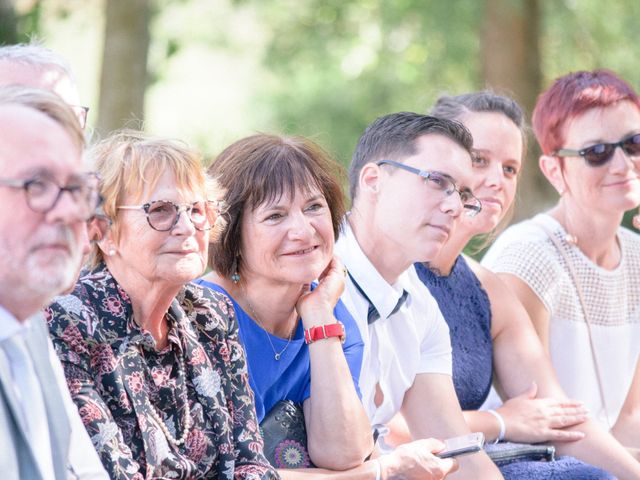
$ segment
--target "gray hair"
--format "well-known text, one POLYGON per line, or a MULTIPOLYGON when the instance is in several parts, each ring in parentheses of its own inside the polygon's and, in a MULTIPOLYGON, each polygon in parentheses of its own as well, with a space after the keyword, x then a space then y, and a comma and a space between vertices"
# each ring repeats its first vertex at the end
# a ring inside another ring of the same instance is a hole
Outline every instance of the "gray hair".
POLYGON ((76 84, 74 76, 70 66, 66 59, 57 53, 43 46, 36 42, 27 44, 17 44, 0 46, 0 61, 7 61, 20 63, 32 66, 41 69, 53 67, 65 74, 71 81, 74 86, 76 84))
POLYGON ((0 86, 0 104, 13 104, 20 105, 40 111, 56 122, 66 131, 80 151, 84 149, 86 142, 83 130, 76 115, 70 106, 63 101, 59 96, 52 92, 45 90, 26 87, 19 85, 12 85, 8 86, 0 86))

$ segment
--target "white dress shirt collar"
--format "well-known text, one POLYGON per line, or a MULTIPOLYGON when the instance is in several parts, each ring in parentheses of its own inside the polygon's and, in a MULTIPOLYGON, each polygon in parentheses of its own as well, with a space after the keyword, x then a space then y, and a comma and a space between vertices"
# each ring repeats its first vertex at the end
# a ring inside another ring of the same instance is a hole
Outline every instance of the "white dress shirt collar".
POLYGON ((28 319, 24 322, 19 322, 15 316, 1 305, 0 306, 0 342, 12 337, 17 334, 20 333, 24 334, 29 325, 28 319))
MULTIPOLYGON (((358 242, 348 222, 345 217, 342 227, 342 236, 340 240, 341 259, 355 283, 366 293, 366 297, 383 319, 388 318, 394 310, 404 291, 408 291, 407 287, 408 277, 407 272, 403 272, 393 285, 389 284, 382 276, 363 251, 358 242)), ((408 296, 407 303, 411 302, 408 296)))
POLYGON ((418 277, 413 266, 401 274, 393 286, 386 282, 363 251, 348 223, 344 221, 340 237, 336 244, 334 252, 348 268, 350 275, 341 298, 357 323, 364 342, 363 362, 360 378, 360 386, 363 404, 372 424, 387 423, 400 410, 406 391, 413 385, 416 375, 422 373, 434 373, 451 375, 451 350, 448 328, 440 312, 436 301, 418 277), (372 303, 381 315, 379 320, 369 323, 369 308, 372 303), (403 294, 404 290, 410 295, 400 308, 394 310, 403 294), (381 394, 381 403, 376 402, 376 392, 378 387, 381 394))

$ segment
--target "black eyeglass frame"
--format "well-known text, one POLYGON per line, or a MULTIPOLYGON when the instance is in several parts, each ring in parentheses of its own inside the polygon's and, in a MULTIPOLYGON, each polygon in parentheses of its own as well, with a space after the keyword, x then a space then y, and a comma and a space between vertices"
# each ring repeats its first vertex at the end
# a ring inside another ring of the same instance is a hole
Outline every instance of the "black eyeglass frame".
POLYGON ((5 186, 10 188, 21 189, 24 191, 27 204, 32 211, 39 213, 46 214, 55 208, 64 192, 67 191, 77 205, 82 196, 77 196, 75 192, 79 192, 86 187, 86 206, 87 210, 82 217, 83 220, 88 220, 94 215, 96 210, 101 204, 103 200, 99 192, 99 177, 94 172, 90 172, 79 177, 78 179, 81 183, 62 186, 55 180, 46 175, 37 175, 24 180, 5 178, 0 178, 0 186, 5 186), (32 187, 39 182, 47 182, 57 187, 58 191, 50 206, 43 208, 33 206, 34 196, 32 187))
POLYGON ((70 105, 75 114, 82 129, 85 129, 87 123, 88 115, 90 108, 86 106, 80 105, 70 105))
POLYGON ((451 189, 443 189, 447 196, 451 195, 455 192, 457 192, 466 210, 465 215, 469 217, 475 217, 482 209, 482 203, 469 189, 465 189, 462 191, 458 188, 452 178, 447 175, 440 172, 422 170, 396 161, 384 159, 376 162, 376 165, 390 165, 407 171, 422 177, 425 181, 438 176, 451 184, 451 189), (463 199, 463 194, 467 195, 478 204, 467 204, 463 199))
POLYGON ((559 149, 552 153, 553 156, 562 157, 582 157, 589 166, 594 167, 598 167, 606 164, 613 158, 616 148, 620 147, 627 156, 633 159, 640 158, 640 133, 636 133, 625 137, 619 141, 610 143, 604 142, 595 144, 578 150, 565 148, 559 149), (591 153, 598 155, 605 155, 602 159, 596 160, 590 160, 587 156, 591 153), (590 151, 599 147, 603 147, 610 150, 604 151, 600 154, 590 151), (630 145, 637 146, 639 151, 636 155, 628 150, 630 145), (630 141, 635 138, 639 141, 630 141))

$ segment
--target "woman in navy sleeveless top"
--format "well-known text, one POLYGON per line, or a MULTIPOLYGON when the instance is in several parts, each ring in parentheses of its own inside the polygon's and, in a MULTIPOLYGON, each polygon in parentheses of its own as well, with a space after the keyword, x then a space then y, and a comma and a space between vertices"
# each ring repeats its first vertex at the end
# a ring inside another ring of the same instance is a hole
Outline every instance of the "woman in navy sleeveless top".
MULTIPOLYGON (((476 276, 470 268, 464 257, 459 255, 451 272, 448 276, 439 276, 422 264, 417 264, 416 269, 421 280, 426 284, 437 301, 445 319, 449 325, 453 352, 453 381, 462 409, 466 411, 479 409, 486 399, 490 390, 493 371, 492 362, 493 351, 491 332, 491 308, 488 297, 476 276)), ((612 478, 605 472, 570 457, 561 457, 553 462, 531 461, 515 462, 499 468, 506 479, 550 479, 575 480, 612 478)))

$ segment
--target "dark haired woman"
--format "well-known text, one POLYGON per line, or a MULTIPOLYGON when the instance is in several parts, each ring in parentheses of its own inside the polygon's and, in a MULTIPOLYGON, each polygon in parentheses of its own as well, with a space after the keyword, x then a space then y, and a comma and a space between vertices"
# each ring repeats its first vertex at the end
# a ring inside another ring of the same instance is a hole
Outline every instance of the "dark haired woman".
MULTIPOLYGON (((316 466, 334 469, 344 469, 360 464, 372 449, 371 428, 359 398, 357 386, 363 346, 357 327, 339 299, 344 287, 344 271, 338 260, 333 257, 333 246, 344 210, 343 198, 335 167, 315 144, 303 138, 285 138, 269 135, 255 135, 236 142, 223 151, 209 169, 225 191, 227 228, 219 242, 211 245, 209 261, 213 270, 202 283, 228 295, 232 298, 240 326, 241 339, 247 352, 250 375, 259 421, 282 399, 303 403, 310 459, 316 466)), ((300 466, 308 465, 308 459, 300 458, 300 466)))
POLYGON ((101 193, 105 200, 104 212, 114 225, 93 248, 92 270, 81 277, 70 295, 59 297, 47 310, 51 336, 62 363, 71 394, 92 441, 111 479, 123 480, 216 478, 221 479, 275 479, 278 475, 264 457, 236 321, 229 301, 223 295, 189 283, 204 271, 210 232, 216 223, 216 210, 210 207, 218 192, 207 180, 199 155, 179 142, 147 136, 141 132, 129 131, 116 133, 93 147, 89 153, 102 179, 101 193))
MULTIPOLYGON (((245 346, 250 379, 260 420, 282 399, 303 403, 310 459, 325 470, 279 470, 283 478, 333 478, 376 480, 396 478, 438 480, 458 468, 454 459, 439 459, 429 452, 441 450, 444 445, 435 439, 422 439, 402 446, 392 453, 362 463, 372 449, 371 428, 357 393, 363 346, 358 327, 339 299, 344 287, 345 271, 333 256, 334 243, 344 211, 338 166, 315 144, 304 138, 260 134, 239 140, 221 153, 209 170, 225 190, 227 229, 219 242, 211 245, 209 260, 214 271, 198 282, 231 296, 239 323, 241 340, 245 346)), ((292 447, 287 458, 275 457, 276 466, 307 466, 310 462, 292 447)))

